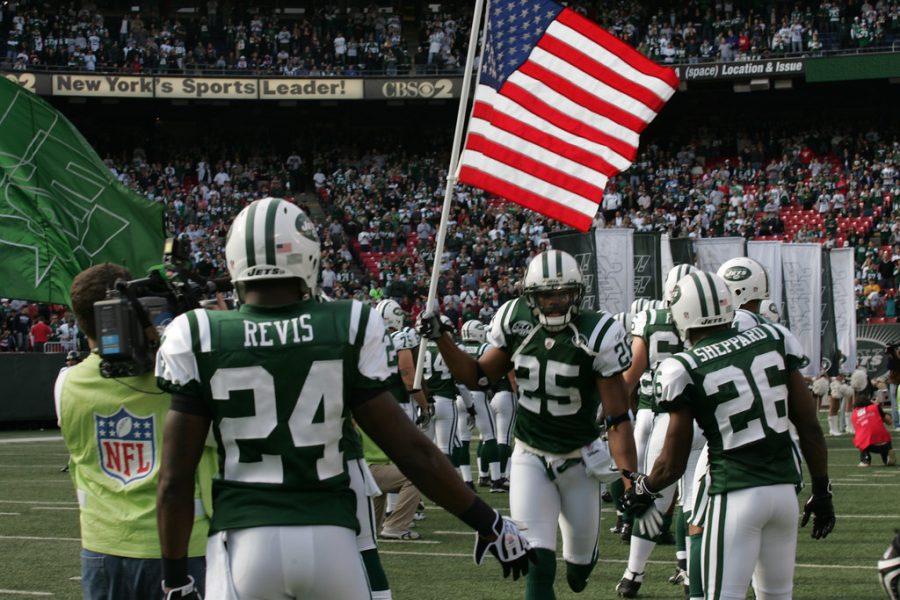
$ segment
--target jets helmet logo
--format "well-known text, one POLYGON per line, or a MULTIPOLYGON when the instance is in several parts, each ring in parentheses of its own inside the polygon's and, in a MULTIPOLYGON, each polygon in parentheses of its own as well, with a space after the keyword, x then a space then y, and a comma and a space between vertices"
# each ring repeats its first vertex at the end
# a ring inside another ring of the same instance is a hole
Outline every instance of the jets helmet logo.
POLYGON ((727 269, 723 275, 723 278, 728 281, 742 281, 748 279, 751 275, 751 271, 745 267, 739 266, 734 266, 727 269))
POLYGON ((123 407, 111 415, 94 414, 100 465, 103 471, 111 477, 127 485, 147 477, 156 469, 156 454, 155 439, 156 429, 155 416, 138 417, 123 407))

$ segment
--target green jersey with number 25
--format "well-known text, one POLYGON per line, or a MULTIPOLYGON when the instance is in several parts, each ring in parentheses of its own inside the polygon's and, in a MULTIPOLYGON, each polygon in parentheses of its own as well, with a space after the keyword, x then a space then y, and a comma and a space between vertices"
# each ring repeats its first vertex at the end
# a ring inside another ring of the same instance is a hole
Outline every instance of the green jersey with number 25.
POLYGON ((649 408, 658 413, 653 388, 654 372, 662 361, 681 351, 684 347, 677 334, 671 314, 670 309, 652 309, 638 313, 634 316, 631 325, 631 336, 643 338, 648 352, 648 368, 642 375, 640 381, 638 409, 649 408))
POLYGON ((626 342, 624 327, 609 314, 603 312, 585 311, 561 331, 553 333, 541 327, 523 297, 505 303, 494 318, 488 335, 488 342, 508 353, 512 359, 519 391, 519 401, 514 430, 514 436, 536 449, 557 454, 568 453, 598 438, 599 430, 596 420, 600 402, 596 380, 622 373, 631 363, 631 350, 626 342))
POLYGON ((657 373, 659 409, 671 412, 687 406, 708 440, 711 481, 710 493, 715 494, 747 488, 787 483, 798 485, 801 478, 799 462, 789 431, 787 388, 789 370, 800 368, 804 357, 799 341, 785 328, 776 324, 765 324, 740 333, 730 330, 706 338, 691 349, 666 360, 660 366, 657 373))
POLYGON ((245 305, 238 311, 192 311, 176 318, 167 329, 157 358, 157 382, 163 390, 196 399, 207 407, 219 452, 219 476, 213 483, 213 514, 211 531, 277 525, 335 525, 358 529, 354 497, 345 468, 350 400, 357 394, 385 388, 389 375, 383 319, 373 317, 369 307, 355 300, 324 303, 308 301, 276 309, 245 305))

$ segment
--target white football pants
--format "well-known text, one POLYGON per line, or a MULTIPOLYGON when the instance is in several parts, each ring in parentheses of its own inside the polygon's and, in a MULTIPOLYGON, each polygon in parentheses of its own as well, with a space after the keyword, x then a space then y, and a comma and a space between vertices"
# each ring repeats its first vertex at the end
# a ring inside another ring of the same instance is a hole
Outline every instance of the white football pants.
POLYGON ((517 406, 515 394, 508 391, 501 391, 494 394, 490 401, 490 405, 493 413, 496 429, 496 439, 499 444, 511 445, 513 427, 515 422, 515 418, 517 406))
POLYGON ((640 473, 649 473, 646 457, 650 436, 653 428, 654 416, 653 410, 644 408, 638 410, 635 416, 634 427, 634 435, 637 457, 637 468, 640 473))
MULTIPOLYGON (((492 440, 496 438, 496 430, 493 415, 490 404, 485 393, 478 391, 469 391, 473 399, 473 404, 476 413, 475 418, 475 425, 479 432, 482 441, 492 440)), ((459 396, 456 401, 457 413, 457 436, 460 441, 471 441, 471 433, 468 428, 468 415, 467 408, 463 399, 459 396)))

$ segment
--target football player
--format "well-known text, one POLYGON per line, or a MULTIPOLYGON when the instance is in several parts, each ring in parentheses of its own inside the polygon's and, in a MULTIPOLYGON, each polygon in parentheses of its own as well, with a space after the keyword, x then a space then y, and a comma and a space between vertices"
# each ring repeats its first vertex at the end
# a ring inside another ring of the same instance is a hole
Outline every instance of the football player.
POLYGON ((733 297, 733 301, 736 308, 734 328, 740 332, 760 324, 770 322, 760 314, 763 301, 767 300, 770 294, 769 287, 769 277, 764 267, 754 259, 747 257, 737 257, 727 261, 721 265, 716 274, 724 280, 733 297))
POLYGON ((405 315, 399 303, 391 299, 383 299, 376 306, 376 310, 383 318, 391 340, 393 352, 389 352, 388 360, 391 370, 399 373, 400 381, 394 379, 394 384, 391 390, 411 420, 416 421, 417 411, 420 416, 419 425, 423 424, 422 418, 427 418, 429 413, 426 394, 420 389, 414 389, 415 361, 415 353, 419 345, 419 336, 412 327, 404 326, 405 315), (409 401, 413 399, 415 404, 409 401))
POLYGON ((618 466, 624 469, 636 464, 633 435, 622 374, 632 359, 623 328, 609 313, 579 310, 584 287, 577 262, 569 253, 551 249, 535 256, 526 269, 523 296, 502 305, 492 323, 488 338, 490 346, 478 360, 461 351, 444 331, 437 314, 429 311, 419 317, 420 334, 435 341, 455 378, 471 389, 486 389, 514 368, 520 396, 514 431, 516 440, 512 460, 510 502, 511 517, 528 527, 523 531, 538 556, 527 577, 525 599, 534 600, 554 599, 555 553, 558 527, 561 531, 568 586, 577 593, 584 589, 598 556, 600 480, 589 472, 587 458, 600 434, 596 418, 601 401, 609 428, 609 448, 618 466))
MULTIPOLYGON (((456 449, 461 445, 457 431, 458 417, 456 398, 458 391, 455 381, 436 344, 432 341, 427 341, 425 348, 425 357, 423 373, 423 382, 428 391, 429 401, 433 414, 427 432, 441 451, 454 465, 458 466, 458 453, 456 449)), ((448 317, 441 315, 441 326, 454 337, 457 329, 448 317)), ((470 480, 469 487, 474 490, 474 486, 470 480)))
MULTIPOLYGON (((461 444, 457 451, 458 462, 464 481, 472 482, 472 475, 470 461, 470 446, 471 436, 467 422, 468 418, 473 418, 481 438, 478 455, 479 461, 487 463, 490 480, 489 484, 491 493, 505 493, 508 489, 506 482, 502 479, 496 437, 496 429, 493 412, 491 408, 488 393, 477 389, 471 390, 460 385, 460 395, 457 399, 458 419, 457 431, 461 444)), ((478 320, 469 320, 463 324, 461 331, 462 344, 461 349, 477 360, 487 347, 486 340, 486 326, 478 320)))
POLYGON ((798 512, 795 487, 803 480, 788 426, 791 421, 796 426, 812 480, 812 493, 805 505, 801 527, 813 517, 812 538, 826 538, 835 523, 825 441, 818 422, 815 405, 799 368, 804 358, 798 340, 783 326, 765 323, 740 333, 731 328, 734 312, 732 296, 724 280, 716 274, 694 273, 679 281, 673 293, 672 314, 679 336, 689 349, 662 362, 658 372, 660 407, 671 414, 665 444, 649 475, 631 474, 634 484, 622 503, 648 524, 660 522, 654 501, 660 491, 678 479, 685 472, 695 419, 708 439, 710 474, 703 544, 704 563, 703 576, 706 598, 744 599, 753 577, 758 598, 789 599, 792 594, 798 512))
MULTIPOLYGON (((629 394, 639 386, 639 401, 635 424, 635 443, 637 448, 639 469, 642 473, 651 466, 661 452, 669 416, 658 409, 654 391, 654 375, 661 362, 683 349, 668 308, 646 310, 633 315, 631 326, 633 360, 630 367, 623 375, 629 394)), ((656 540, 642 532, 632 532, 627 567, 615 590, 622 596, 630 598, 636 596, 643 580, 645 567, 656 544, 656 540)), ((664 301, 668 304, 671 300, 673 291, 678 280, 697 269, 691 265, 682 264, 670 269, 664 284, 664 301)), ((677 487, 673 485, 662 491, 656 505, 663 514, 667 513, 674 499, 677 487)), ((687 571, 687 556, 684 547, 684 535, 675 540, 679 548, 676 554, 679 569, 687 571)), ((703 442, 702 438, 694 440, 692 452, 695 464, 703 442)), ((679 523, 676 530, 681 534, 683 525, 679 523)))
MULTIPOLYGON (((509 476, 510 460, 512 453, 513 428, 517 409, 517 386, 513 369, 507 375, 496 381, 492 388, 493 393, 490 403, 496 427, 498 458, 500 463, 501 485, 507 492, 509 489, 509 476)), ((491 480, 486 465, 479 464, 479 473, 484 479, 479 481, 483 485, 490 486, 491 480)), ((486 336, 491 326, 485 330, 486 336)))
POLYGON ((156 371, 160 388, 173 394, 171 408, 166 418, 157 511, 166 599, 198 597, 187 574, 185 555, 192 524, 194 471, 210 427, 219 449, 219 475, 214 481, 211 533, 208 546, 208 596, 217 599, 294 597, 355 600, 369 597, 369 588, 355 538, 356 505, 344 459, 346 423, 351 411, 356 422, 424 493, 478 531, 474 558, 479 564, 488 551, 499 558, 505 573, 517 577, 527 570, 530 550, 513 523, 503 518, 464 486, 451 465, 405 416, 385 383, 389 376, 383 320, 358 301, 318 302, 313 296, 319 272, 320 247, 314 224, 293 203, 272 197, 252 202, 235 217, 226 242, 226 260, 242 306, 239 311, 194 310, 177 317, 167 329, 157 356, 156 371))

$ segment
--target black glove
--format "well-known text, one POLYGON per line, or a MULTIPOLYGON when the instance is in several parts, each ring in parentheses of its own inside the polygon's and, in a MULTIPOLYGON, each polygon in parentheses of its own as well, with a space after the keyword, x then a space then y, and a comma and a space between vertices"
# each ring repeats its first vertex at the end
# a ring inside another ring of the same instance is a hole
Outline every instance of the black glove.
POLYGON ((451 331, 450 327, 442 321, 439 311, 423 311, 416 320, 416 329, 421 337, 431 340, 439 340, 445 331, 451 331))
POLYGON ((815 478, 812 483, 812 493, 804 507, 801 523, 801 527, 805 527, 812 515, 813 523, 811 537, 815 539, 824 539, 833 529, 836 521, 832 498, 831 482, 826 478, 815 478))
POLYGON ((175 588, 168 588, 163 580, 162 584, 164 600, 202 600, 201 594, 197 591, 193 577, 189 576, 189 583, 183 586, 175 588))
POLYGON ((662 513, 655 507, 655 499, 662 495, 653 491, 648 487, 648 475, 622 470, 623 475, 632 481, 632 487, 620 498, 618 510, 633 516, 641 534, 652 539, 660 532, 662 521, 662 513))
POLYGON ((422 431, 427 430, 434 414, 434 406, 433 401, 429 401, 427 410, 424 410, 420 407, 417 408, 417 415, 415 423, 422 431))
POLYGON ((495 512, 495 520, 492 528, 494 539, 485 538, 480 533, 476 533, 476 541, 473 554, 475 565, 481 565, 487 552, 492 553, 500 563, 505 578, 512 574, 513 581, 522 576, 527 575, 529 567, 529 561, 536 562, 536 555, 513 521, 495 512))

